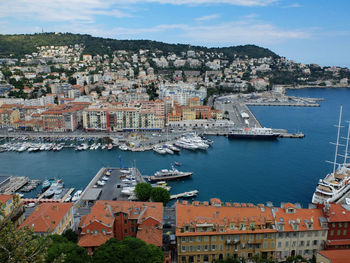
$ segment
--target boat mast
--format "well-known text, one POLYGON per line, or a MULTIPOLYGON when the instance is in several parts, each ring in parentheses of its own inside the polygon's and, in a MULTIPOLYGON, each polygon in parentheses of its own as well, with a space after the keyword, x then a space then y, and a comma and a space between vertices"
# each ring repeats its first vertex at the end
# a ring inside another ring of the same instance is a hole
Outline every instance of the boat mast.
POLYGON ((338 132, 337 137, 336 148, 334 160, 333 174, 335 173, 336 169, 337 162, 338 148, 339 144, 340 130, 341 126, 342 110, 342 105, 340 108, 339 122, 337 128, 338 126, 338 132))
POLYGON ((348 154, 349 154, 348 150, 350 137, 350 121, 348 121, 348 132, 346 140, 347 141, 346 144, 344 159, 344 164, 348 163, 347 162, 348 154))

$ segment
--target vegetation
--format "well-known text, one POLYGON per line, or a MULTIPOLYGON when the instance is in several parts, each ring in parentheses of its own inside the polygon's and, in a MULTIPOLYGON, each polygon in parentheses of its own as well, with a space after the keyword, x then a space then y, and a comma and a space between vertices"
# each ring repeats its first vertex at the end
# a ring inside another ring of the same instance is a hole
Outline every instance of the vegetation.
POLYGON ((93 256, 93 262, 96 263, 146 263, 162 263, 165 257, 161 249, 151 244, 148 245, 143 241, 139 239, 130 237, 126 237, 122 242, 114 238, 110 239, 104 244, 99 247, 95 252, 93 256))
POLYGON ((166 189, 159 187, 153 187, 151 191, 151 200, 154 202, 161 202, 165 205, 164 206, 169 202, 170 198, 169 190, 168 192, 166 189))
POLYGON ((48 249, 46 259, 46 263, 66 262, 75 263, 87 263, 91 262, 91 257, 87 254, 87 250, 70 241, 66 238, 62 236, 58 235, 53 235, 49 237, 52 241, 48 249))
POLYGON ((40 34, 0 35, 0 57, 5 57, 22 58, 26 54, 30 54, 37 51, 36 47, 41 46, 52 46, 82 44, 85 46, 84 53, 94 55, 101 54, 106 54, 110 55, 117 50, 137 51, 140 49, 147 49, 152 52, 156 50, 156 49, 161 50, 166 54, 172 52, 179 54, 190 49, 195 51, 214 52, 220 52, 227 56, 230 60, 235 56, 243 57, 246 56, 253 58, 270 57, 279 57, 274 53, 267 49, 252 45, 234 46, 222 48, 208 48, 200 46, 194 46, 182 44, 169 44, 157 41, 143 40, 118 40, 106 38, 94 37, 87 35, 64 33, 57 34, 53 33, 44 33, 40 34))
POLYGON ((148 201, 150 199, 152 187, 150 184, 146 183, 138 183, 135 188, 135 193, 138 200, 143 201, 148 201))

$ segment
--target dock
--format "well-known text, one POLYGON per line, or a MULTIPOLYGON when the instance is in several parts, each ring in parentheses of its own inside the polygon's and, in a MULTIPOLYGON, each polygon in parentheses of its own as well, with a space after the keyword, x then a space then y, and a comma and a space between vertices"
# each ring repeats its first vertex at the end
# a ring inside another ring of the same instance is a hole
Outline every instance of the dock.
POLYGON ((298 103, 280 102, 247 102, 246 105, 251 106, 280 106, 297 107, 320 107, 320 104, 316 103, 298 103))
POLYGON ((279 137, 284 138, 304 138, 305 136, 305 134, 301 133, 281 133, 279 137))
POLYGON ((8 181, 1 187, 0 192, 0 193, 9 194, 13 194, 29 182, 29 178, 25 176, 20 176, 22 177, 10 177, 8 181))
POLYGON ((187 198, 194 197, 200 192, 197 190, 194 190, 186 192, 173 195, 170 196, 170 198, 171 200, 181 198, 187 198))

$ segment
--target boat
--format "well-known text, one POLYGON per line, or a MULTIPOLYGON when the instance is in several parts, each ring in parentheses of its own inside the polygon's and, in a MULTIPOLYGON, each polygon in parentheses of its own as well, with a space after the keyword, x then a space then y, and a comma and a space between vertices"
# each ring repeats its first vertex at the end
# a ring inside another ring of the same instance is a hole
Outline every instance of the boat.
POLYGON ((179 162, 175 161, 175 165, 178 166, 180 166, 183 165, 179 162))
POLYGON ((168 152, 166 150, 159 146, 155 146, 154 148, 153 146, 153 151, 154 151, 160 154, 165 154, 168 152))
POLYGON ((154 176, 150 176, 147 178, 150 182, 157 181, 178 180, 177 179, 187 178, 189 177, 194 173, 192 172, 183 172, 176 169, 172 166, 172 169, 168 170, 169 169, 163 169, 154 173, 154 176))
POLYGON ((118 148, 123 151, 129 150, 128 149, 128 147, 124 144, 123 144, 118 147, 118 148))
POLYGON ((82 190, 77 190, 71 199, 72 202, 75 202, 80 199, 81 193, 82 195, 82 190))
POLYGON ((166 146, 162 148, 167 152, 165 153, 174 154, 174 151, 173 151, 167 147, 166 146))
POLYGON ((42 192, 46 191, 50 186, 52 182, 53 181, 51 181, 47 179, 45 179, 42 184, 42 192))
POLYGON ((108 150, 110 150, 114 147, 113 146, 110 142, 107 147, 108 150))
POLYGON ((345 147, 345 154, 343 155, 338 154, 338 149, 341 144, 339 144, 341 123, 342 113, 342 108, 341 106, 338 126, 338 132, 335 152, 334 161, 329 163, 333 164, 333 170, 331 173, 327 174, 325 178, 319 180, 312 198, 312 203, 317 204, 324 204, 335 203, 340 202, 343 198, 350 190, 350 163, 348 163, 348 155, 350 131, 350 122, 349 124, 345 147), (344 157, 343 163, 338 163, 338 156, 344 157))
POLYGON ((179 153, 180 151, 180 149, 171 144, 166 144, 167 147, 175 153, 179 153))
POLYGON ((107 145, 105 144, 101 146, 102 151, 103 150, 106 149, 107 145))
POLYGON ((263 140, 273 140, 277 139, 280 135, 280 133, 274 131, 273 129, 269 128, 245 128, 243 129, 235 129, 231 131, 228 135, 228 138, 233 139, 244 139, 263 140))

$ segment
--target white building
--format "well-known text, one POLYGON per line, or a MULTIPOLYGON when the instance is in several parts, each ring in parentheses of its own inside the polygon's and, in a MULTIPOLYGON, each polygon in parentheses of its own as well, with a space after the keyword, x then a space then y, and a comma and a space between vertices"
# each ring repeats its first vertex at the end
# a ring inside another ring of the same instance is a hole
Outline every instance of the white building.
POLYGON ((206 98, 207 92, 206 88, 202 87, 200 89, 196 89, 194 85, 190 85, 182 83, 178 83, 180 84, 162 84, 159 89, 159 98, 163 100, 164 102, 165 98, 165 97, 169 97, 181 105, 187 105, 188 101, 189 98, 193 98, 197 97, 201 100, 201 104, 203 104, 204 99, 206 98))

